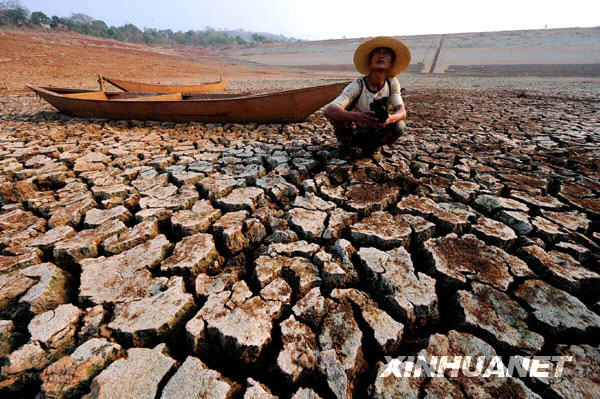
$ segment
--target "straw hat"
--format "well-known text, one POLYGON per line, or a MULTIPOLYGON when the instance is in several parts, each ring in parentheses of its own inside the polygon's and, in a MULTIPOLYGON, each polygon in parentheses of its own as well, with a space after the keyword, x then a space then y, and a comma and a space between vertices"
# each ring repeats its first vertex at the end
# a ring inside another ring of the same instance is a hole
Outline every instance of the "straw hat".
POLYGON ((359 45, 354 54, 354 63, 357 70, 364 75, 369 75, 371 71, 369 60, 369 55, 375 48, 384 47, 391 49, 395 54, 395 60, 388 73, 388 77, 394 77, 398 75, 407 68, 410 62, 411 58, 410 50, 408 48, 403 42, 395 38, 387 36, 378 36, 368 40, 359 45))

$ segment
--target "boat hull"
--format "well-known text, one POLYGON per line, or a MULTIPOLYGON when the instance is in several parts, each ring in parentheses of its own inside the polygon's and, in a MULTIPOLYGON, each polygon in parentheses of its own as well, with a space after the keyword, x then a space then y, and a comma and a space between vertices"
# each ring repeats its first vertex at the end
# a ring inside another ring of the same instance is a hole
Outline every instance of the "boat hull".
POLYGON ((150 93, 188 93, 192 94, 199 93, 204 93, 219 92, 224 91, 228 83, 228 80, 216 82, 190 85, 190 84, 175 85, 167 84, 152 84, 102 77, 103 80, 127 92, 150 93))
MULTIPOLYGON (((223 123, 231 122, 246 123, 290 123, 303 121, 311 114, 338 96, 348 82, 344 82, 281 92, 246 96, 219 94, 197 95, 189 96, 183 100, 143 100, 141 94, 131 93, 107 93, 109 99, 79 98, 73 96, 73 90, 61 94, 60 89, 26 86, 62 113, 75 117, 126 120, 148 120, 157 121, 223 123)), ((145 94, 150 97, 161 97, 156 95, 145 94)), ((88 98, 89 92, 82 90, 88 98)))

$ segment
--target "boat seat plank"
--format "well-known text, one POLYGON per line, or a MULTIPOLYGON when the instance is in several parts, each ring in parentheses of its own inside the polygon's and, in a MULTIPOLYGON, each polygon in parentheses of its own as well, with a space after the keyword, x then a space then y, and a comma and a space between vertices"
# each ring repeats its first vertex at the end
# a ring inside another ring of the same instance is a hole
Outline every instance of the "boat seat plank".
POLYGON ((101 92, 94 92, 72 93, 67 93, 63 94, 64 96, 74 98, 85 99, 104 100, 108 100, 108 98, 105 92, 103 91, 99 91, 101 92))
POLYGON ((174 93, 170 94, 163 94, 154 96, 150 96, 133 98, 128 98, 127 101, 181 101, 183 98, 181 93, 174 93))

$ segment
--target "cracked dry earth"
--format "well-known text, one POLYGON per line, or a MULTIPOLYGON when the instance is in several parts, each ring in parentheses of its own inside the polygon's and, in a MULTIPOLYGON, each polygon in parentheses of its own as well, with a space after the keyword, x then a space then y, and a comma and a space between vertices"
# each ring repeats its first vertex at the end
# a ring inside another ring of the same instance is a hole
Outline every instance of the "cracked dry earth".
POLYGON ((498 90, 415 90, 404 95, 410 111, 408 133, 384 152, 383 161, 337 159, 331 128, 319 111, 305 123, 289 125, 213 125, 79 120, 61 116, 33 97, 6 97, 0 134, 1 255, 0 260, 0 386, 3 397, 92 398, 591 398, 600 397, 600 272, 599 268, 600 218, 599 99, 573 99, 498 90), (388 356, 415 355, 572 355, 562 378, 424 378, 377 378, 388 356))

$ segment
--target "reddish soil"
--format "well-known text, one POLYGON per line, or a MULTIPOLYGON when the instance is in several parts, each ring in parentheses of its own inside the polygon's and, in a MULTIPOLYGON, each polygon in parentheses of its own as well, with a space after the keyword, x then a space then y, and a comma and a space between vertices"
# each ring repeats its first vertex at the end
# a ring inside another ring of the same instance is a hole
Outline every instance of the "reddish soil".
POLYGON ((0 32, 0 93, 6 91, 12 92, 25 90, 24 85, 28 83, 39 85, 50 85, 66 87, 74 87, 97 88, 97 74, 125 78, 133 78, 147 81, 176 82, 197 82, 218 80, 221 75, 225 79, 275 79, 304 78, 316 76, 308 73, 280 70, 275 68, 252 65, 241 62, 224 61, 217 52, 201 48, 177 46, 173 48, 153 47, 125 43, 72 33, 60 33, 35 30, 17 30, 0 32))

